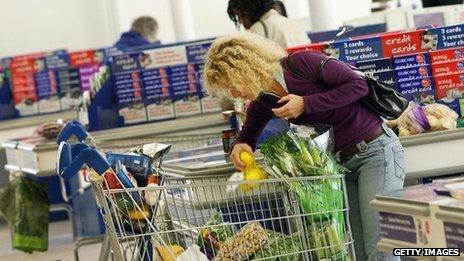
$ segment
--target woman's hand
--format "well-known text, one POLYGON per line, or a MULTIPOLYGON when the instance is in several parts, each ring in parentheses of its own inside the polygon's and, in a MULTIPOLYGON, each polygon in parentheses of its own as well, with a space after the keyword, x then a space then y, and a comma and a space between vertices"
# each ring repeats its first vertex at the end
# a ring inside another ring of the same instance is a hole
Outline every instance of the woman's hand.
POLYGON ((304 112, 304 100, 302 96, 294 95, 295 94, 290 94, 288 95, 283 97, 277 102, 281 104, 282 103, 287 102, 285 105, 279 108, 273 109, 272 110, 277 117, 283 118, 288 120, 289 119, 297 118, 299 116, 304 112))
POLYGON ((235 167, 237 169, 241 171, 242 170, 246 167, 246 164, 242 161, 240 159, 240 154, 242 151, 246 151, 250 153, 251 154, 253 154, 252 148, 247 144, 245 143, 237 143, 233 148, 230 154, 230 156, 231 160, 235 167))

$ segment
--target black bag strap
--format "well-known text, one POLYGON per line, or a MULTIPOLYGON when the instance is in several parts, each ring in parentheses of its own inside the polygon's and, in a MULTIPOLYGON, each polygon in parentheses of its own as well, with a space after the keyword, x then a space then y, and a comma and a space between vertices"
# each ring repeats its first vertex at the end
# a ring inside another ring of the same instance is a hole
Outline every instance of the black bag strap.
POLYGON ((293 53, 290 53, 285 60, 287 66, 292 73, 300 77, 300 78, 315 82, 320 81, 324 82, 323 75, 323 69, 326 63, 330 60, 336 58, 329 56, 327 56, 322 59, 318 67, 317 75, 317 79, 311 79, 305 74, 295 66, 291 60, 291 57, 293 53))
POLYGON ((269 38, 267 27, 264 23, 263 21, 259 20, 258 23, 259 23, 263 26, 265 37, 265 38, 269 38))

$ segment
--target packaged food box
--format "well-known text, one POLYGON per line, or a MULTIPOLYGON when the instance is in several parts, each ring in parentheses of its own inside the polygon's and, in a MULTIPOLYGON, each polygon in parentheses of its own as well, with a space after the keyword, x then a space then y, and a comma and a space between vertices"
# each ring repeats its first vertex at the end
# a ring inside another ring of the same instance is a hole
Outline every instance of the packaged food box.
POLYGON ((360 61, 356 62, 356 66, 360 71, 367 72, 378 73, 376 72, 392 71, 392 61, 389 57, 384 59, 378 59, 374 60, 360 61))
POLYGON ((411 54, 412 55, 394 56, 392 59, 393 68, 396 70, 400 70, 415 67, 421 66, 425 65, 430 64, 430 57, 429 53, 425 52, 421 52, 423 53, 411 54))
POLYGON ((420 104, 425 103, 430 103, 434 102, 435 98, 435 88, 433 79, 430 76, 425 78, 411 81, 401 82, 396 84, 397 90, 411 101, 413 101, 420 104))
POLYGON ((439 63, 432 64, 432 74, 435 78, 436 77, 449 74, 464 73, 464 60, 462 61, 453 61, 449 62, 439 63))
POLYGON ((425 78, 430 77, 432 76, 431 69, 429 65, 419 65, 421 66, 411 67, 406 69, 396 70, 394 71, 396 82, 403 82, 416 80, 425 78))
POLYGON ((455 74, 451 74, 434 77, 436 88, 436 98, 439 99, 447 98, 448 99, 459 99, 463 97, 464 89, 464 74, 457 73, 455 74))

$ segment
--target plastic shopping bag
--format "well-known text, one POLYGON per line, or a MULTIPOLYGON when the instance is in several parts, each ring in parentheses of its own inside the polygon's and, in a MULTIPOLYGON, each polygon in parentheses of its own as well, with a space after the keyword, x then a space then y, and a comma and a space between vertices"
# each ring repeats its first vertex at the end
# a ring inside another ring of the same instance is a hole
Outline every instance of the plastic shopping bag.
POLYGON ((45 186, 27 178, 23 177, 18 177, 12 184, 15 190, 14 203, 15 207, 12 225, 13 233, 13 248, 29 253, 36 251, 46 251, 48 247, 48 222, 49 208, 47 194, 45 186))

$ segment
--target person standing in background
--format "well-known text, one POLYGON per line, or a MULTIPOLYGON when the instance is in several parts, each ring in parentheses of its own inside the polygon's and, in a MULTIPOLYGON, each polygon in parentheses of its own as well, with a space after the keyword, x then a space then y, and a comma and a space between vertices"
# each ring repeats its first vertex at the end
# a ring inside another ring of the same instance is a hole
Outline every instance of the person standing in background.
MULTIPOLYGON (((241 25, 248 31, 264 37, 279 44, 282 48, 311 43, 304 28, 296 22, 285 17, 286 13, 285 7, 281 1, 267 0, 229 0, 227 12, 231 20, 235 23, 237 27, 241 25), (280 11, 280 13, 276 9, 280 11)), ((269 122, 261 133, 258 139, 258 145, 262 143, 268 138, 288 130, 288 123, 276 117, 269 122)), ((223 100, 221 104, 227 104, 223 100)), ((281 82, 285 79, 279 79, 281 82)))
POLYGON ((134 20, 131 26, 130 31, 123 33, 118 41, 114 45, 118 50, 125 51, 130 48, 140 46, 158 43, 157 36, 158 29, 159 27, 157 21, 153 18, 149 16, 143 16, 134 20))
POLYGON ((255 33, 278 43, 283 49, 296 45, 307 44, 310 42, 306 32, 298 23, 287 18, 274 9, 277 4, 275 0, 229 0, 227 12, 231 20, 238 26, 243 25, 244 28, 253 33, 255 33))
POLYGON ((275 1, 273 8, 274 9, 281 15, 285 17, 289 17, 288 16, 284 3, 281 1, 275 1))

